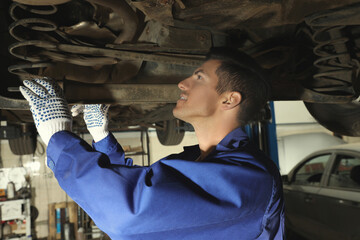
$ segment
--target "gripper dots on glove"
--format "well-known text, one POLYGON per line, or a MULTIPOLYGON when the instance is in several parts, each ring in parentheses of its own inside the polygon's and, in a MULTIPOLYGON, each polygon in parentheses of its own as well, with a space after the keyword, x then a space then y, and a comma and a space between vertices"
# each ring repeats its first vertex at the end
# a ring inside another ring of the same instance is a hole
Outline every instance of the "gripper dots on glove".
POLYGON ((84 119, 86 123, 88 128, 100 127, 104 126, 104 122, 107 121, 108 117, 108 110, 109 106, 101 104, 94 104, 90 105, 85 105, 84 114, 84 119))
POLYGON ((29 103, 31 112, 33 116, 34 122, 41 137, 46 144, 48 144, 49 139, 55 132, 65 130, 71 130, 71 126, 72 120, 68 106, 61 89, 56 82, 48 79, 35 79, 32 81, 26 80, 22 83, 24 83, 25 87, 21 86, 20 90, 24 97, 29 103))

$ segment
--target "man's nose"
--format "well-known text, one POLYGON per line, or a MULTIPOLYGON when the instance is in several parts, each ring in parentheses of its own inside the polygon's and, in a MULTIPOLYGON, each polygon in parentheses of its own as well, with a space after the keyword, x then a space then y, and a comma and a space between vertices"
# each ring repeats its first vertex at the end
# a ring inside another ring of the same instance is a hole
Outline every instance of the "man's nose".
POLYGON ((188 87, 188 83, 187 82, 188 78, 186 79, 185 79, 179 82, 178 85, 179 89, 181 89, 183 91, 187 89, 188 87))

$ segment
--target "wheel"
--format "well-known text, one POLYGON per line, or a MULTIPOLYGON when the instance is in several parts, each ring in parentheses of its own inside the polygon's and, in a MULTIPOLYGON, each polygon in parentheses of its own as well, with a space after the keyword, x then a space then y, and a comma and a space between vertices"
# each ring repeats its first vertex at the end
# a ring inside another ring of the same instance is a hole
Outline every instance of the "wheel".
POLYGON ((173 120, 168 120, 156 123, 157 127, 161 127, 156 129, 156 131, 158 139, 162 145, 168 146, 172 145, 176 145, 180 144, 184 137, 185 131, 180 128, 184 126, 184 122, 180 120, 176 119, 171 119, 173 120))
POLYGON ((11 150, 13 154, 17 155, 21 155, 34 154, 36 149, 37 141, 37 133, 35 127, 33 126, 34 127, 29 127, 23 128, 22 136, 15 138, 9 139, 9 145, 11 150))
POLYGON ((329 130, 333 132, 341 135, 352 136, 360 137, 360 103, 353 102, 342 104, 332 104, 312 103, 304 102, 305 106, 313 117, 322 125, 329 130))
POLYGON ((24 155, 31 154, 35 153, 37 140, 36 142, 36 137, 32 136, 21 136, 23 137, 13 139, 9 139, 9 145, 12 152, 16 155, 24 155))

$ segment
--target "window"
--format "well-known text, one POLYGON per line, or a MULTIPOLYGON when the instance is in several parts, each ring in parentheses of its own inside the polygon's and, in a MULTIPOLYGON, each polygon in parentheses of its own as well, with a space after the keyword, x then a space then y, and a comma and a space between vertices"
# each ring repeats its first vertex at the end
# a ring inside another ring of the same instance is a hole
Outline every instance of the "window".
POLYGON ((336 159, 336 163, 334 167, 330 176, 329 182, 329 186, 343 188, 351 188, 360 189, 360 158, 358 157, 351 156, 345 155, 338 155, 336 159))
POLYGON ((329 160, 330 154, 326 154, 328 155, 323 155, 317 156, 313 158, 308 161, 302 166, 299 168, 295 175, 295 179, 294 182, 295 184, 308 185, 319 185, 324 171, 327 163, 329 160))

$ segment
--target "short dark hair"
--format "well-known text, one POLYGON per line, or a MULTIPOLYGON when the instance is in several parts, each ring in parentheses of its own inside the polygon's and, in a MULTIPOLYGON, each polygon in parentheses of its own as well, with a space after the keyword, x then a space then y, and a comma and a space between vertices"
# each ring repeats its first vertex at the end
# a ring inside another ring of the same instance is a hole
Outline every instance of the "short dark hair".
POLYGON ((242 97, 238 118, 240 124, 243 125, 247 124, 252 121, 258 120, 260 111, 264 108, 269 98, 270 92, 270 85, 261 67, 256 62, 256 61, 246 54, 235 49, 223 48, 213 48, 207 56, 207 60, 217 60, 221 61, 221 65, 217 68, 216 73, 218 77, 217 92, 221 94, 227 91, 235 91, 240 93, 242 97))

